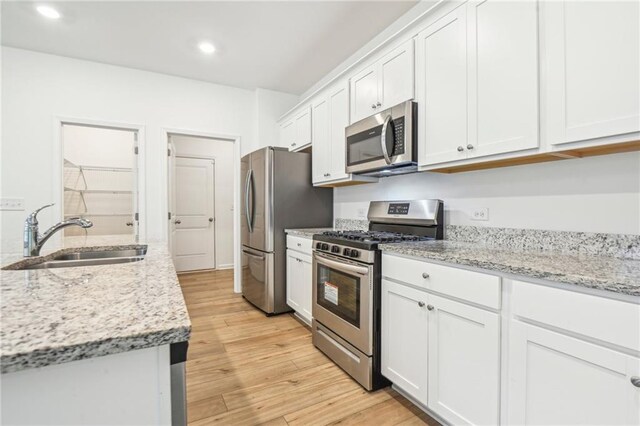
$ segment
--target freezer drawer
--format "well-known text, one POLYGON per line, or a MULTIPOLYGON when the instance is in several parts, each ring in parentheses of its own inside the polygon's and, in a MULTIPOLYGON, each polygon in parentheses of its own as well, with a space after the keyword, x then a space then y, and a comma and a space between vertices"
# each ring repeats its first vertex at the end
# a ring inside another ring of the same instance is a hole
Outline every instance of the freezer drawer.
POLYGON ((243 246, 242 251, 242 288, 243 296, 255 306, 268 313, 274 312, 274 254, 260 251, 243 246))

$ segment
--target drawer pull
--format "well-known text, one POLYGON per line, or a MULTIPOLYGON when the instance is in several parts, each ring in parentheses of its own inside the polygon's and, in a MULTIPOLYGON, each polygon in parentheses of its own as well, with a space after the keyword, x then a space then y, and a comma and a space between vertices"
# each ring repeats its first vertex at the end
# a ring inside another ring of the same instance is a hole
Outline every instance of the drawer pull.
POLYGON ((430 277, 430 275, 428 273, 424 272, 423 271, 422 276, 425 280, 426 279, 430 277))
POLYGON ((636 387, 640 388, 640 377, 636 376, 632 376, 630 380, 632 384, 636 387))
POLYGON ((434 310, 434 306, 430 304, 427 306, 427 308, 429 311, 433 311, 434 310))
POLYGON ((301 247, 301 243, 297 243, 297 246, 300 247, 301 247))
POLYGON ((421 301, 419 301, 418 304, 419 307, 423 307, 425 306, 425 302, 421 301))

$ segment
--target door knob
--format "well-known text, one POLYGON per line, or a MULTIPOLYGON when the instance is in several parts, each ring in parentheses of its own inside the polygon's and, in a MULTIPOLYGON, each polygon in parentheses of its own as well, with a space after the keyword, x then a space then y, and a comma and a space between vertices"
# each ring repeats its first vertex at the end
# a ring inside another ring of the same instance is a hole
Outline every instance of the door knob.
POLYGON ((176 220, 175 219, 174 224, 181 224, 181 220, 176 220))
POLYGON ((458 146, 457 149, 458 152, 460 152, 464 151, 464 147, 462 146, 458 146))
POLYGON ((468 144, 467 147, 468 150, 472 150, 474 148, 472 144, 468 144))
POLYGON ((214 218, 212 217, 211 217, 207 220, 211 223, 214 222, 214 218))

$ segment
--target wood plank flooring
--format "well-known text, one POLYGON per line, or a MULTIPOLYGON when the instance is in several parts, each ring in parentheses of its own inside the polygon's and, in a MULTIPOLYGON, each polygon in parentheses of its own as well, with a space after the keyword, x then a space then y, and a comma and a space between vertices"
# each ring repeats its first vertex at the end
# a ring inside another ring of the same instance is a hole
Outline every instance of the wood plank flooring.
POLYGON ((368 393, 312 345, 310 331, 290 314, 268 317, 233 292, 233 270, 180 274, 179 278, 190 315, 193 327, 187 362, 187 392, 189 425, 221 424, 226 425, 379 425, 438 425, 438 423, 390 388, 368 393))

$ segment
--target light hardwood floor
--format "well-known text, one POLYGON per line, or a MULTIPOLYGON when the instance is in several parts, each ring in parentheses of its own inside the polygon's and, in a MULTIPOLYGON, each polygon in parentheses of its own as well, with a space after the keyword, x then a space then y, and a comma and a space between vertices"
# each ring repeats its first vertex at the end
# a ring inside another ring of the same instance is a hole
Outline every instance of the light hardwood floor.
POLYGON ((437 425, 439 424, 390 388, 368 393, 312 345, 310 330, 302 325, 290 314, 268 317, 233 292, 233 270, 185 274, 179 276, 193 326, 187 361, 187 392, 189 425, 223 424, 230 425, 323 425, 330 424, 353 425, 437 425))

